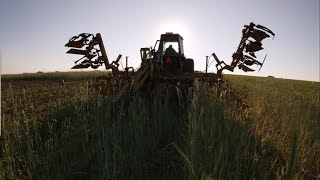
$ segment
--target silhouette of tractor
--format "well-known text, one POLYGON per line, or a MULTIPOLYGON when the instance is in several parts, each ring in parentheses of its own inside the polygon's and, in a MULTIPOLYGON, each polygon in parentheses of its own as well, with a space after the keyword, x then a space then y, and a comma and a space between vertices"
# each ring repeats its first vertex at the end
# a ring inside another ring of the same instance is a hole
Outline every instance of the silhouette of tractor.
POLYGON ((238 47, 232 56, 232 61, 229 65, 222 61, 213 52, 212 55, 216 62, 217 73, 208 73, 208 55, 206 59, 206 72, 194 72, 194 60, 190 58, 186 58, 184 52, 183 39, 181 35, 172 33, 166 33, 161 35, 160 40, 157 40, 154 47, 140 48, 141 62, 141 66, 135 71, 133 67, 128 67, 128 58, 126 58, 126 65, 123 72, 119 70, 119 62, 122 56, 121 53, 116 60, 110 63, 100 33, 94 34, 83 33, 77 36, 72 37, 65 46, 71 48, 67 53, 80 55, 84 56, 76 61, 76 65, 72 69, 92 68, 95 69, 101 66, 105 66, 105 69, 113 71, 108 76, 98 77, 96 83, 96 87, 104 94, 114 93, 116 101, 125 94, 133 95, 137 93, 143 93, 161 88, 167 89, 177 89, 184 90, 193 86, 195 80, 199 81, 203 81, 220 87, 222 82, 222 71, 227 70, 232 71, 237 67, 245 72, 255 71, 250 66, 255 65, 260 66, 259 71, 264 63, 266 56, 262 62, 258 61, 255 53, 263 49, 262 44, 262 40, 275 35, 271 30, 263 26, 250 23, 249 25, 245 25, 243 30, 241 39, 238 47))

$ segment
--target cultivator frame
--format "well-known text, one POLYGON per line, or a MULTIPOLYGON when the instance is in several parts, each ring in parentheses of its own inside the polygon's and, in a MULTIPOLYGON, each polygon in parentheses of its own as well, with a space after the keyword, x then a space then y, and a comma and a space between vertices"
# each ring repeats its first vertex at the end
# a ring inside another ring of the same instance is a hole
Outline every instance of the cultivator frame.
POLYGON ((164 87, 171 87, 180 88, 182 83, 186 87, 192 87, 195 80, 213 84, 217 87, 219 94, 223 91, 229 91, 224 84, 222 78, 222 72, 225 70, 233 71, 237 67, 245 72, 255 71, 248 66, 256 65, 260 66, 259 71, 264 63, 266 56, 262 62, 258 61, 255 53, 263 49, 262 44, 262 40, 275 35, 271 30, 263 26, 250 23, 249 25, 245 25, 242 31, 242 37, 238 47, 232 57, 232 61, 229 65, 219 59, 215 53, 211 53, 216 63, 217 73, 208 73, 208 57, 207 55, 206 73, 194 72, 193 67, 193 60, 184 57, 182 38, 179 34, 167 33, 161 35, 161 39, 156 41, 154 48, 140 48, 141 62, 141 67, 135 72, 133 68, 128 66, 128 56, 126 59, 126 66, 123 71, 119 71, 119 62, 122 56, 120 53, 118 58, 110 63, 100 33, 95 34, 83 33, 77 36, 72 37, 65 46, 71 48, 67 53, 71 54, 84 55, 79 60, 75 61, 76 65, 72 69, 92 68, 94 69, 104 65, 106 70, 112 69, 112 73, 102 77, 97 77, 95 86, 103 95, 116 94, 115 102, 125 94, 131 94, 144 93, 156 88, 160 84, 164 84, 164 87), (166 55, 164 51, 164 44, 169 41, 177 42, 179 46, 179 52, 174 55, 166 55), (170 64, 165 64, 168 59, 176 63, 170 64), (159 46, 158 50, 156 50, 157 43, 159 46))

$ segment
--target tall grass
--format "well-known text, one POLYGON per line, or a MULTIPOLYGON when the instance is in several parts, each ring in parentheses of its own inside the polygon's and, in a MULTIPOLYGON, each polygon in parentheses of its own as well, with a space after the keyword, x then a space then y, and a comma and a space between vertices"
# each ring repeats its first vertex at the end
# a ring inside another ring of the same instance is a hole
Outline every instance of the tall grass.
POLYGON ((252 119, 250 127, 251 131, 266 142, 270 143, 279 153, 285 160, 293 150, 289 142, 295 137, 293 141, 297 141, 297 147, 296 151, 297 157, 296 161, 299 169, 304 173, 314 177, 319 176, 320 172, 320 86, 320 82, 313 82, 292 80, 243 76, 230 76, 226 76, 227 81, 236 92, 241 95, 244 100, 252 106, 249 115, 252 119))
MULTIPOLYGON (((3 135, 0 146, 0 179, 160 179, 260 179, 293 178, 297 179, 304 176, 296 168, 296 158, 300 140, 291 135, 289 139, 291 150, 287 159, 283 160, 277 151, 273 149, 270 142, 263 139, 253 133, 251 127, 251 120, 241 113, 234 110, 230 103, 226 104, 216 97, 210 88, 200 85, 199 89, 194 91, 193 97, 188 97, 189 106, 181 106, 176 102, 171 102, 160 94, 156 94, 151 97, 135 97, 114 103, 107 97, 103 97, 95 93, 86 92, 62 104, 48 115, 45 120, 39 121, 26 116, 18 109, 11 114, 2 114, 3 135)), ((300 137, 299 130, 296 137, 300 137)), ((13 99, 15 94, 11 91, 13 99)), ((13 105, 18 101, 12 101, 13 105)))

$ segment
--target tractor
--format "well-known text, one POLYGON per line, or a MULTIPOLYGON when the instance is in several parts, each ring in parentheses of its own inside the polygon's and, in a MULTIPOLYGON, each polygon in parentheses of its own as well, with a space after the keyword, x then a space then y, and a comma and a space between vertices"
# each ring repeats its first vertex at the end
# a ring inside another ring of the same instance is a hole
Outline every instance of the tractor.
POLYGON ((161 35, 160 40, 157 40, 154 48, 150 49, 151 48, 141 48, 141 58, 142 62, 146 62, 147 58, 146 58, 150 51, 151 50, 153 55, 154 55, 153 59, 153 63, 157 64, 162 66, 164 71, 170 72, 174 74, 175 74, 183 72, 188 73, 193 73, 194 71, 194 63, 193 59, 186 58, 184 54, 183 37, 178 34, 174 34, 170 32, 161 35), (158 49, 156 52, 155 49, 158 44, 158 49))

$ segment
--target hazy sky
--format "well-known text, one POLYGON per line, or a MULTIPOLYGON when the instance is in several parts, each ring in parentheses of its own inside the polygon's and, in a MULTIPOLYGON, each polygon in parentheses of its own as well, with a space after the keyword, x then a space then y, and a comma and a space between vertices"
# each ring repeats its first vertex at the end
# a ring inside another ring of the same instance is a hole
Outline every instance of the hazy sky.
MULTIPOLYGON (((111 0, 92 1, 68 0, 0 0, 0 44, 1 74, 46 71, 67 71, 74 65, 75 57, 64 53, 68 50, 64 45, 69 38, 82 32, 93 33, 101 32, 106 47, 109 59, 114 60, 120 52, 123 56, 129 56, 129 64, 137 68, 140 63, 140 56, 139 51, 141 47, 153 46, 156 40, 160 38, 160 33, 171 32, 179 33, 184 37, 185 56, 195 59, 195 68, 199 70, 205 70, 205 56, 215 52, 220 59, 230 62, 232 53, 236 50, 241 37, 241 32, 243 25, 252 22, 266 26, 276 33, 275 40, 269 39, 264 40, 265 51, 260 51, 258 55, 262 59, 267 52, 268 56, 264 66, 259 73, 246 73, 247 75, 262 76, 272 75, 278 77, 293 79, 313 80, 320 81, 319 68, 319 0, 264 0, 218 1, 208 0, 182 1, 167 1, 135 0, 129 1, 111 0)), ((209 70, 214 71, 214 64, 209 70)), ((242 73, 237 69, 236 74, 242 73)))

